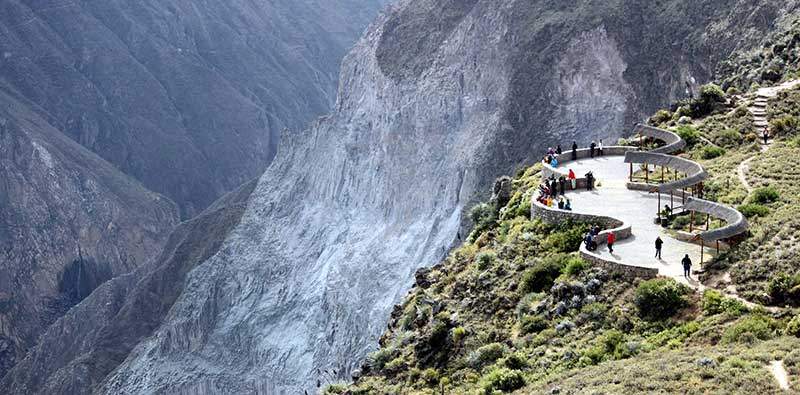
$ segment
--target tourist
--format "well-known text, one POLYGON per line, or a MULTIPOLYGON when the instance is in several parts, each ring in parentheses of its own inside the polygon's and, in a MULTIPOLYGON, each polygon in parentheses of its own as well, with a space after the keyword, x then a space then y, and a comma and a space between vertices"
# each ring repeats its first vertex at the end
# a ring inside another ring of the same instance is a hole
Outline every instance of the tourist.
POLYGON ((593 158, 595 157, 596 142, 593 140, 592 140, 589 147, 590 149, 590 157, 593 158))
POLYGON ((558 186, 557 181, 554 176, 551 175, 551 179, 550 186, 551 196, 554 197, 558 196, 558 186))
POLYGON ((567 211, 572 211, 571 202, 567 197, 564 209, 567 211))
POLYGON ((589 250, 592 251, 596 251, 598 247, 597 240, 597 236, 595 235, 596 236, 592 236, 591 241, 589 246, 589 250))
POLYGON ((561 195, 564 195, 565 193, 566 180, 563 175, 559 178, 558 183, 559 181, 559 191, 561 195))
POLYGON ((691 279, 690 278, 692 262, 687 253, 684 258, 682 260, 682 264, 684 271, 684 275, 687 279, 691 279))
POLYGON ((586 234, 583 240, 586 248, 589 249, 591 244, 592 239, 592 235, 590 234, 586 234))
POLYGON ((768 144, 769 132, 768 127, 765 127, 762 134, 763 135, 764 145, 766 145, 768 144))
POLYGON ((569 169, 569 171, 568 178, 571 184, 571 189, 574 190, 575 190, 577 185, 576 180, 576 176, 573 170, 571 169, 569 169))
POLYGON ((552 157, 550 164, 553 168, 556 168, 558 165, 558 161, 556 157, 552 157))
POLYGON ((599 156, 603 156, 603 141, 601 138, 599 141, 598 148, 599 156))
POLYGON ((589 235, 591 236, 595 236, 597 234, 595 225, 591 225, 589 229, 589 235))
POLYGON ((663 244, 663 240, 662 240, 659 235, 655 241, 655 248, 656 250, 655 257, 661 260, 661 252, 663 244))
POLYGON ((572 148, 572 161, 577 160, 577 152, 578 146, 576 142, 577 141, 573 141, 572 148))
POLYGON ((552 147, 548 147, 547 151, 547 155, 549 156, 553 156, 555 153, 555 152, 552 147))
POLYGON ((556 153, 557 155, 561 155, 563 153, 560 144, 558 144, 556 148, 555 154, 556 153))
POLYGON ((613 254, 613 245, 615 241, 615 235, 612 231, 608 234, 607 243, 609 253, 613 254))
POLYGON ((594 234, 595 235, 599 235, 601 231, 601 227, 598 225, 594 225, 594 230, 593 228, 594 234))
POLYGON ((590 191, 593 189, 594 185, 594 177, 592 172, 591 171, 587 173, 586 173, 585 177, 586 177, 587 186, 586 186, 588 191, 590 191))
POLYGON ((558 208, 562 210, 564 209, 565 203, 563 197, 561 198, 559 198, 558 204, 558 208))

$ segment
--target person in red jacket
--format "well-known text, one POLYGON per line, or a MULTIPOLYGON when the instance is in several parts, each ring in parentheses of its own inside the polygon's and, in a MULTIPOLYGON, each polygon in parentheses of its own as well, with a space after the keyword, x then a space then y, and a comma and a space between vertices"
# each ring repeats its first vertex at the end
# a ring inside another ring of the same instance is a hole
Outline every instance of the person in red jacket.
POLYGON ((571 189, 574 190, 576 189, 576 176, 573 170, 571 169, 569 169, 568 179, 571 184, 571 189))
POLYGON ((607 242, 609 253, 613 253, 613 245, 615 241, 615 235, 612 231, 611 233, 609 233, 607 242))

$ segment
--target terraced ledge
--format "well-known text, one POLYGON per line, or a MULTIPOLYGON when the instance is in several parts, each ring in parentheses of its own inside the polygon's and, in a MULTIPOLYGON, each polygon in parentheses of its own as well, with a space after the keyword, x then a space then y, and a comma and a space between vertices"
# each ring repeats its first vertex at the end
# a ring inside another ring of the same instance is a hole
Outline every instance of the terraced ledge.
POLYGON ((678 171, 687 175, 687 177, 671 182, 658 185, 653 185, 645 183, 631 182, 627 184, 628 188, 634 190, 640 190, 652 192, 667 192, 679 190, 696 185, 704 181, 708 176, 707 172, 699 163, 680 157, 670 155, 648 152, 627 152, 625 155, 625 163, 636 164, 649 164, 663 167, 678 171))
MULTIPOLYGON (((682 179, 658 185, 630 182, 617 178, 620 188, 624 184, 624 189, 630 190, 632 202, 645 196, 635 191, 664 192, 680 190, 700 184, 709 176, 699 163, 684 158, 664 154, 678 152, 687 145, 676 133, 638 124, 636 131, 642 135, 665 141, 667 145, 652 151, 642 152, 633 147, 606 147, 605 156, 624 156, 622 163, 642 163, 660 166, 678 171, 688 175, 682 179)), ((558 223, 565 220, 575 220, 587 223, 598 224, 605 229, 598 235, 597 242, 601 246, 607 243, 608 234, 614 232, 618 242, 635 240, 631 224, 612 217, 585 212, 560 210, 541 204, 532 195, 531 217, 550 223, 558 223)), ((684 210, 695 211, 713 216, 726 221, 726 226, 692 235, 690 241, 712 242, 731 239, 746 232, 748 227, 747 221, 741 213, 728 206, 688 196, 684 202, 684 210)), ((580 253, 583 258, 594 265, 603 267, 610 271, 636 277, 651 278, 659 275, 661 266, 644 266, 632 264, 617 256, 611 257, 601 253, 601 247, 596 251, 588 251, 583 244, 580 249, 580 253)), ((570 152, 561 156, 570 158, 557 168, 544 164, 543 179, 552 175, 559 177, 567 174, 571 158, 570 152)), ((589 149, 578 150, 578 159, 585 159, 589 157, 589 149)), ((649 243, 639 245, 635 248, 652 248, 649 243)), ((632 221, 643 226, 638 215, 632 221)), ((607 159, 599 158, 597 164, 608 163, 607 159)), ((642 254, 634 253, 637 258, 642 254)), ((703 286, 696 283, 692 286, 703 286)), ((670 270, 670 275, 675 274, 670 270)))
MULTIPOLYGON (((543 174, 544 178, 548 178, 552 175, 558 178, 562 176, 566 178, 568 177, 570 163, 576 161, 571 159, 571 149, 558 156, 559 166, 555 168, 546 163, 542 163, 543 167, 543 174)), ((625 146, 608 146, 604 148, 604 156, 613 156, 624 155, 628 152, 636 151, 637 147, 625 146)), ((576 150, 576 160, 586 159, 591 157, 590 149, 586 148, 576 150)), ((577 188, 584 188, 586 185, 586 177, 582 174, 576 174, 577 188)))

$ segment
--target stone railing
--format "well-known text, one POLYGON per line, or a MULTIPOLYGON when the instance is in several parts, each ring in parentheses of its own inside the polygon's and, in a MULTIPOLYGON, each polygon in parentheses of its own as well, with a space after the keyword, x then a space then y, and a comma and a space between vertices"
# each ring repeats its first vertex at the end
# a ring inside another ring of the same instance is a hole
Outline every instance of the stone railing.
POLYGON ((668 154, 678 152, 685 148, 687 144, 679 135, 673 132, 642 124, 637 124, 634 131, 634 134, 638 134, 642 136, 650 137, 665 142, 665 146, 660 147, 647 151, 653 153, 668 154))
POLYGON ((687 177, 674 181, 656 185, 636 182, 628 182, 628 189, 637 190, 642 190, 652 192, 667 192, 679 190, 696 185, 704 181, 709 176, 701 165, 696 162, 680 157, 663 154, 647 152, 627 152, 625 155, 625 163, 654 165, 675 170, 682 173, 687 174, 687 177))
POLYGON ((722 219, 726 222, 726 226, 711 230, 702 232, 696 235, 696 238, 705 242, 711 242, 721 240, 730 239, 746 232, 748 228, 748 224, 743 214, 733 208, 717 203, 691 197, 688 197, 684 205, 684 209, 703 213, 722 219))

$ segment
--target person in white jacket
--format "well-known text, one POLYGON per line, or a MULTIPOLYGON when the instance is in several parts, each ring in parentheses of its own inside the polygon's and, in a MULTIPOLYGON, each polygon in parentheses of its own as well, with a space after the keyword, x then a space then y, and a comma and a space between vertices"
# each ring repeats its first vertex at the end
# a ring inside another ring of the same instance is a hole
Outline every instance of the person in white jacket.
POLYGON ((603 156, 603 141, 601 138, 599 141, 598 148, 599 156, 603 156))

